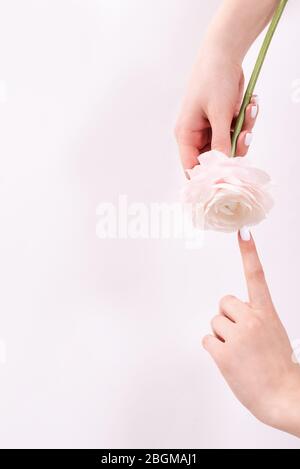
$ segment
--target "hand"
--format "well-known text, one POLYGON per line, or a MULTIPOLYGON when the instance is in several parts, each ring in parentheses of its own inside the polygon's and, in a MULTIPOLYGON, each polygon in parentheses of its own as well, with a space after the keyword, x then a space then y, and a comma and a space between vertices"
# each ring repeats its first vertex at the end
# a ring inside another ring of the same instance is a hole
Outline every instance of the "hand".
MULTIPOLYGON (((238 113, 242 99, 244 83, 243 71, 241 65, 248 50, 257 37, 269 22, 278 4, 278 0, 227 0, 222 2, 218 11, 210 24, 204 37, 200 53, 195 65, 191 80, 176 127, 176 136, 183 166, 187 170, 198 164, 197 157, 202 153, 211 149, 219 150, 229 155, 231 151, 230 133, 233 119, 238 113)), ((237 153, 240 157, 246 154, 250 143, 251 136, 246 136, 253 128, 255 120, 251 115, 256 115, 258 109, 253 101, 247 110, 245 124, 238 141, 237 153)))
MULTIPOLYGON (((221 151, 227 155, 231 154, 231 131, 233 127, 233 122, 239 111, 243 95, 244 81, 243 71, 239 63, 216 51, 207 47, 201 53, 196 63, 175 131, 181 158, 184 169, 190 169, 199 163, 197 158, 201 153, 213 149, 221 151)), ((258 104, 254 96, 247 109, 244 126, 238 140, 237 153, 240 157, 246 155, 251 141, 252 132, 258 112, 258 104)))
POLYGON ((239 243, 243 261, 249 296, 249 304, 244 302, 232 296, 227 296, 221 300, 219 314, 212 321, 213 336, 206 336, 203 341, 204 348, 210 353, 233 392, 243 405, 255 416, 264 423, 300 437, 300 367, 292 361, 293 352, 286 332, 274 308, 261 264, 258 257, 253 238, 248 241, 243 241, 239 236, 239 243))

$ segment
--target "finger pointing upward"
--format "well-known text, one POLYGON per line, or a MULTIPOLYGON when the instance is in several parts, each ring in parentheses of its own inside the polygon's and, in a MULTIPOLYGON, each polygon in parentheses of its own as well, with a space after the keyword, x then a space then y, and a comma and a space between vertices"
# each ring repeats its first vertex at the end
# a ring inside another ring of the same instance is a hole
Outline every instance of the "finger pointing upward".
POLYGON ((259 258, 253 238, 250 233, 244 232, 243 240, 240 233, 239 236, 239 244, 243 262, 244 269, 247 285, 250 304, 255 308, 265 308, 272 305, 272 301, 268 286, 265 277, 262 265, 259 258))

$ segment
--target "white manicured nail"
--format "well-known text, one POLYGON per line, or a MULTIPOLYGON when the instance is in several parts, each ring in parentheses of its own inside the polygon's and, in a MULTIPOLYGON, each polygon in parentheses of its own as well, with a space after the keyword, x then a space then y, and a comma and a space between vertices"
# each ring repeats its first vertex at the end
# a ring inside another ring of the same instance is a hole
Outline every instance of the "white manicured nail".
POLYGON ((251 237, 251 235, 250 231, 248 227, 243 227, 240 231, 240 235, 242 240, 246 242, 250 241, 251 237))
POLYGON ((248 148, 249 147, 251 143, 253 138, 253 134, 251 133, 247 133, 245 137, 245 144, 248 148))
POLYGON ((256 118, 258 111, 258 107, 259 106, 255 105, 253 107, 252 105, 251 112, 251 118, 254 119, 256 118))
POLYGON ((254 104, 258 105, 260 101, 259 96, 257 95, 253 95, 253 100, 254 104))

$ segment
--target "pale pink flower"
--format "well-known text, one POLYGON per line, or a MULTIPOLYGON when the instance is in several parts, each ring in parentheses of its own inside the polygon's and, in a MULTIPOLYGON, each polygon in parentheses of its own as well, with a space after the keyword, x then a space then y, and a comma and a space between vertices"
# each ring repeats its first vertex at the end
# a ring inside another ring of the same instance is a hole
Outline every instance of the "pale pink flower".
POLYGON ((198 159, 200 164, 188 171, 190 177, 183 191, 183 202, 193 206, 193 222, 195 227, 203 229, 230 232, 236 231, 246 226, 253 226, 262 221, 273 206, 273 200, 270 194, 270 178, 266 172, 248 165, 248 159, 243 157, 230 158, 221 152, 211 151, 201 155, 198 159))

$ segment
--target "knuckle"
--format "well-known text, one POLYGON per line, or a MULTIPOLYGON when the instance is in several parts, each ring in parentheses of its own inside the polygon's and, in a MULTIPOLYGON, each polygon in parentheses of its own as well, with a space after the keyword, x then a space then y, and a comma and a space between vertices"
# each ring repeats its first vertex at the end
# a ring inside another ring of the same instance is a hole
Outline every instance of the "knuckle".
POLYGON ((208 351, 210 347, 211 337, 207 335, 208 336, 205 336, 202 340, 202 345, 204 349, 208 351))
POLYGON ((206 335, 202 340, 202 345, 205 351, 209 353, 216 363, 219 364, 220 360, 223 357, 221 356, 220 351, 215 338, 212 336, 206 335))
POLYGON ((212 329, 213 329, 217 328, 220 322, 221 316, 219 315, 215 316, 211 321, 211 325, 212 329))
POLYGON ((224 309, 228 308, 228 306, 232 305, 236 300, 236 298, 232 295, 227 295, 220 299, 219 305, 221 310, 224 309))
POLYGON ((260 265, 249 272, 250 281, 251 280, 257 280, 260 282, 265 282, 265 274, 263 269, 260 265))

